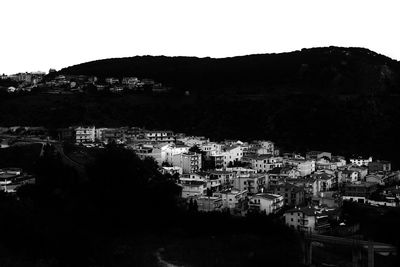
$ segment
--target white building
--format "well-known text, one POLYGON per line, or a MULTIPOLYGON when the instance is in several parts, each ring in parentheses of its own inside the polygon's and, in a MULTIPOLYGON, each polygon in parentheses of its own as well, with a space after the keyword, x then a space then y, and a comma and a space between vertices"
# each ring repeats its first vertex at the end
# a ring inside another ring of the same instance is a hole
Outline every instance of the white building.
POLYGON ((285 158, 284 163, 290 166, 294 166, 300 172, 300 176, 305 176, 309 175, 314 172, 316 167, 315 162, 314 160, 310 160, 294 159, 286 159, 285 158))
POLYGON ((185 176, 180 178, 180 184, 182 188, 181 196, 184 198, 194 197, 206 195, 207 189, 207 184, 206 180, 202 179, 200 179, 197 177, 194 178, 185 176))
POLYGON ((75 130, 76 143, 86 143, 95 142, 96 132, 96 130, 94 126, 90 127, 77 127, 75 130))
POLYGON ((262 193, 264 189, 268 187, 268 179, 267 174, 257 173, 258 174, 253 174, 249 173, 251 174, 245 174, 237 175, 234 179, 233 185, 235 189, 237 189, 241 191, 243 190, 247 190, 250 194, 253 194, 262 193))
POLYGON ((267 215, 275 213, 280 210, 283 206, 284 205, 284 201, 283 196, 277 195, 278 194, 273 194, 261 193, 251 197, 248 204, 249 204, 249 209, 251 210, 255 210, 262 213, 267 215))
POLYGON ((371 161, 372 163, 372 157, 366 158, 359 157, 357 158, 352 158, 350 159, 350 163, 353 164, 360 166, 368 166, 371 161))
POLYGON ((224 190, 219 193, 222 199, 223 207, 232 210, 237 209, 241 209, 243 204, 246 200, 246 197, 248 192, 247 190, 227 189, 228 190, 224 190))
POLYGON ((232 145, 234 146, 226 146, 222 148, 222 153, 221 153, 224 157, 224 167, 228 167, 228 165, 241 160, 243 156, 243 151, 242 147, 237 145, 232 145))
POLYGON ((175 155, 179 155, 180 154, 189 152, 189 147, 185 145, 181 145, 169 144, 162 147, 161 148, 161 161, 164 162, 172 163, 172 160, 175 155))
POLYGON ((318 207, 300 207, 302 208, 296 207, 298 208, 291 209, 285 212, 284 215, 285 223, 290 227, 299 231, 314 233, 320 233, 325 231, 330 228, 330 224, 328 218, 329 212, 333 212, 333 209, 329 209, 318 207))
POLYGON ((282 167, 282 159, 281 157, 277 157, 270 155, 264 155, 262 156, 258 156, 254 158, 251 159, 251 164, 252 168, 258 172, 263 172, 261 173, 267 172, 271 170, 276 167, 282 167))
POLYGON ((201 154, 199 154, 191 152, 186 152, 188 153, 183 153, 175 155, 173 155, 172 160, 172 165, 175 166, 181 167, 183 171, 183 173, 193 173, 197 172, 201 170, 202 163, 201 154))

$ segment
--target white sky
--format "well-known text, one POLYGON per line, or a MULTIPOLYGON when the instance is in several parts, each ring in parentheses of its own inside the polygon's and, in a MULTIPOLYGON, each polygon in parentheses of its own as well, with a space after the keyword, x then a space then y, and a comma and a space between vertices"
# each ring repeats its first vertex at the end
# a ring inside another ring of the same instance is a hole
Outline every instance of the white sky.
POLYGON ((260 0, 229 1, 219 0, 108 0, 0 0, 0 7, 0 73, 10 74, 18 72, 42 70, 47 72, 49 68, 60 68, 92 60, 114 57, 123 57, 139 55, 153 55, 215 57, 222 57, 260 53, 269 53, 290 51, 311 47, 332 45, 365 47, 398 60, 400 59, 400 40, 399 36, 400 17, 399 13, 400 1, 384 0, 377 1, 361 0, 260 0))

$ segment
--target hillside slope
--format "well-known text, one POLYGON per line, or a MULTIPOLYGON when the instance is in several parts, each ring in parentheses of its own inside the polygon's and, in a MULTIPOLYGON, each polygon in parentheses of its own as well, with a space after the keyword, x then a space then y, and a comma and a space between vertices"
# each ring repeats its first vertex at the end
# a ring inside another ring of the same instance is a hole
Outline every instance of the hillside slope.
POLYGON ((362 94, 399 93, 400 75, 400 63, 384 56, 363 48, 326 47, 307 49, 287 53, 273 54, 263 54, 216 59, 210 58, 180 57, 150 56, 140 56, 125 58, 106 59, 84 63, 62 69, 59 73, 70 74, 84 74, 102 77, 112 76, 116 77, 129 76, 136 76, 140 78, 151 78, 180 90, 193 90, 208 93, 230 92, 243 94, 280 92, 346 94, 362 94))

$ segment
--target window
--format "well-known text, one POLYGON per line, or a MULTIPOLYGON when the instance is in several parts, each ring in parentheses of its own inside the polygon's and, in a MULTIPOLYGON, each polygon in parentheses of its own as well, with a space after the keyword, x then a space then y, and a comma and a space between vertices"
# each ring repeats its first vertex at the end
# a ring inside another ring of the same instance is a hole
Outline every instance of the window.
POLYGON ((293 218, 291 218, 292 223, 293 222, 293 218))

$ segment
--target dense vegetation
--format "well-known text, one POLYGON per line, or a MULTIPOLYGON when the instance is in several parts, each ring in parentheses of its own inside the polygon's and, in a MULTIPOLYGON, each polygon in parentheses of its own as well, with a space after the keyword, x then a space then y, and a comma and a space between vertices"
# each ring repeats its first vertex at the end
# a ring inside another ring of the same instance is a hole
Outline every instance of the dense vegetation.
POLYGON ((266 260, 276 266, 297 266, 301 260, 301 253, 299 240, 294 233, 282 225, 266 217, 233 218, 228 213, 202 214, 186 210, 186 204, 179 201, 177 197, 180 191, 170 176, 163 176, 157 170, 155 162, 149 159, 142 161, 132 152, 112 145, 98 153, 94 160, 87 167, 89 181, 83 181, 75 170, 64 165, 60 157, 51 146, 47 146, 44 155, 35 163, 36 185, 27 185, 20 188, 17 193, 18 199, 0 192, 0 206, 2 237, 0 241, 0 266, 160 266, 157 251, 165 259, 195 266, 241 266, 245 265, 258 266, 265 265, 266 260))
POLYGON ((218 94, 222 92, 243 94, 264 93, 280 93, 284 92, 295 93, 344 94, 398 93, 400 63, 383 56, 362 48, 350 48, 328 47, 324 48, 305 49, 289 53, 273 54, 263 54, 219 59, 187 57, 155 57, 149 56, 99 60, 81 64, 62 69, 60 73, 71 74, 84 74, 102 77, 111 77, 136 76, 140 78, 150 78, 180 90, 186 90, 218 94))
POLYGON ((35 94, 20 96, 9 96, 0 100, 0 124, 4 126, 21 125, 39 125, 53 128, 84 124, 101 127, 136 126, 152 129, 169 129, 190 134, 207 136, 214 140, 227 138, 245 140, 264 138, 273 140, 285 150, 302 152, 315 149, 327 150, 340 155, 348 156, 352 154, 371 155, 377 158, 391 160, 395 163, 393 167, 400 166, 400 159, 397 152, 400 148, 400 139, 398 139, 400 112, 399 98, 394 96, 363 96, 359 95, 343 98, 336 96, 310 95, 269 95, 253 97, 235 96, 210 96, 204 95, 188 96, 104 95, 56 95, 35 94))

